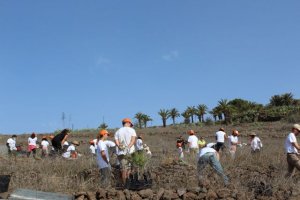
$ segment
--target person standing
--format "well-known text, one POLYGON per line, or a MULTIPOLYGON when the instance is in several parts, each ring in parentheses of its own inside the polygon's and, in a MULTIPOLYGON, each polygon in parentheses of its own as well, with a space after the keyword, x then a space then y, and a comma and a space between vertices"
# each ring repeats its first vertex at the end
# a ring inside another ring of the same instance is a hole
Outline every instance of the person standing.
POLYGON ((232 135, 228 137, 229 143, 229 151, 231 155, 232 158, 235 158, 235 154, 237 149, 237 145, 241 142, 238 141, 238 137, 239 133, 237 130, 233 130, 232 133, 232 135))
POLYGON ((178 155, 178 157, 179 161, 183 161, 184 157, 183 148, 182 147, 182 143, 177 143, 178 155))
POLYGON ((136 148, 137 152, 142 153, 144 148, 143 147, 143 141, 141 136, 140 135, 137 137, 136 144, 136 148))
POLYGON ((90 148, 89 146, 90 152, 92 155, 96 155, 96 147, 95 149, 96 143, 95 145, 94 140, 92 140, 88 143, 90 143, 90 148))
POLYGON ((45 135, 42 139, 41 145, 42 147, 42 157, 47 157, 49 153, 49 143, 46 136, 45 135))
POLYGON ((135 151, 135 146, 136 136, 137 136, 136 132, 133 128, 132 129, 133 125, 130 118, 126 118, 122 120, 122 123, 123 127, 118 130, 115 134, 115 142, 117 147, 117 151, 118 159, 120 163, 121 171, 121 176, 123 184, 125 185, 131 171, 131 164, 129 159, 131 156, 135 151))
POLYGON ((189 130, 188 133, 190 136, 188 137, 188 141, 189 151, 191 156, 195 156, 198 152, 199 151, 198 142, 198 138, 195 134, 195 131, 193 130, 189 130))
POLYGON ((217 131, 215 135, 216 139, 216 143, 215 148, 218 153, 219 151, 219 150, 224 148, 224 144, 225 140, 227 137, 226 133, 225 132, 224 128, 220 128, 219 131, 217 131))
POLYGON ((286 175, 286 177, 290 177, 293 175, 294 171, 295 168, 299 170, 300 170, 300 163, 299 154, 298 150, 300 150, 300 146, 297 141, 296 136, 298 136, 300 132, 300 125, 298 124, 294 124, 292 128, 292 130, 287 137, 285 143, 285 150, 287 154, 288 171, 286 175))
POLYGON ((251 153, 256 153, 260 152, 260 151, 263 146, 263 145, 260 139, 256 134, 256 132, 255 134, 254 132, 250 134, 250 141, 251 149, 251 153))
POLYGON ((15 135, 13 135, 7 140, 6 145, 8 149, 8 155, 10 156, 14 156, 16 159, 17 149, 16 144, 16 140, 17 136, 15 135))
POLYGON ((59 154, 63 153, 62 152, 62 146, 65 142, 67 139, 69 135, 70 131, 69 129, 65 129, 60 132, 62 133, 57 134, 52 140, 52 145, 54 149, 55 152, 59 154))
POLYGON ((110 160, 109 157, 108 147, 106 143, 104 142, 107 140, 108 134, 109 134, 107 130, 101 130, 99 133, 99 140, 97 146, 97 154, 96 152, 97 159, 97 163, 100 170, 101 184, 103 184, 103 187, 109 187, 110 185, 111 170, 111 166, 109 160, 110 160))
POLYGON ((203 182, 203 172, 207 164, 208 164, 215 170, 218 175, 222 177, 225 185, 228 185, 229 181, 229 178, 225 175, 222 167, 219 161, 218 157, 218 153, 215 149, 205 146, 207 147, 202 148, 199 153, 199 157, 197 165, 197 167, 199 179, 200 185, 202 180, 203 182))
POLYGON ((34 133, 32 133, 30 137, 28 139, 28 144, 27 157, 30 157, 32 151, 33 155, 34 159, 36 156, 37 138, 35 133, 34 133))

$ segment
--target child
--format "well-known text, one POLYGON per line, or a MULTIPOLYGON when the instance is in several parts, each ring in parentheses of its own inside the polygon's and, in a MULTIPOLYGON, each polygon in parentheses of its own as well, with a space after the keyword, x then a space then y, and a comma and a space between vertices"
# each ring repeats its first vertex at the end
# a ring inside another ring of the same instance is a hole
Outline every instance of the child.
POLYGON ((94 155, 96 154, 96 150, 94 140, 92 140, 88 143, 90 143, 90 148, 89 146, 91 154, 94 155))
POLYGON ((76 147, 74 146, 79 146, 79 142, 77 141, 72 141, 71 145, 68 147, 65 153, 63 153, 63 157, 65 158, 69 158, 73 159, 77 158, 78 154, 76 151, 76 147))
POLYGON ((43 136, 41 144, 42 148, 42 157, 47 157, 49 153, 48 147, 49 145, 49 143, 46 136, 43 136))
POLYGON ((181 143, 177 143, 178 152, 179 156, 179 161, 183 161, 184 155, 182 145, 181 143))

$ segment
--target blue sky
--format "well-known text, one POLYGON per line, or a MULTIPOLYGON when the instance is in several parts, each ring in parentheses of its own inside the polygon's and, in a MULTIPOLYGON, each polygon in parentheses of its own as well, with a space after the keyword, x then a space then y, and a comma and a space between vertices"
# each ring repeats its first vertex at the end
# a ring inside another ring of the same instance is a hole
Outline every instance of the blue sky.
POLYGON ((283 1, 271 0, 237 1, 182 1, 176 0, 154 1, 126 1, 122 0, 108 1, 60 1, 0 1, 0 89, 2 94, 0 102, 0 133, 49 132, 62 128, 62 111, 66 116, 65 125, 74 124, 74 128, 96 128, 102 121, 103 115, 109 127, 119 127, 123 117, 132 117, 138 112, 146 113, 154 119, 152 125, 160 125, 161 121, 157 113, 162 108, 168 109, 175 107, 181 112, 188 106, 206 104, 210 109, 216 106, 219 99, 242 98, 260 103, 266 104, 272 95, 292 92, 295 98, 300 98, 299 78, 300 70, 300 2, 296 0, 283 1))

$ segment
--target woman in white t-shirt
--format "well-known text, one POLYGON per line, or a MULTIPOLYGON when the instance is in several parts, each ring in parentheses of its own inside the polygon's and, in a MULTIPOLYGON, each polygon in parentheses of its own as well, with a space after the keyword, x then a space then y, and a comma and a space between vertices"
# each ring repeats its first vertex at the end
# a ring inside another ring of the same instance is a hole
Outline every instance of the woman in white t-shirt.
POLYGON ((238 138, 239 132, 237 130, 233 130, 232 133, 232 134, 229 138, 228 136, 229 144, 229 150, 232 157, 233 158, 235 157, 236 149, 237 151, 237 146, 240 142, 239 143, 238 138))
POLYGON ((42 151, 42 157, 47 157, 49 153, 49 143, 46 136, 45 135, 42 139, 41 143, 42 151))
POLYGON ((96 150, 95 146, 96 146, 94 142, 94 140, 92 140, 88 143, 90 143, 90 148, 89 146, 90 152, 92 155, 96 155, 96 150))
POLYGON ((30 157, 32 151, 33 154, 34 159, 36 156, 37 140, 36 134, 34 133, 32 133, 30 137, 28 139, 28 144, 27 157, 30 157))

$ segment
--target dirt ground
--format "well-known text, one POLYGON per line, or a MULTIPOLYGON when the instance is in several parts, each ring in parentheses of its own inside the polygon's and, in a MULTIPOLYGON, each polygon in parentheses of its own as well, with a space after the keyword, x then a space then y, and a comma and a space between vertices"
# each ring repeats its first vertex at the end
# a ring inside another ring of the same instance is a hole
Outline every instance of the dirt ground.
MULTIPOLYGON (((50 158, 39 160, 19 156, 17 162, 7 158, 1 160, 0 168, 1 174, 8 174, 12 175, 9 192, 19 188, 24 188, 49 192, 57 192, 75 195, 76 199, 300 199, 300 190, 297 186, 300 182, 300 174, 298 170, 291 179, 284 178, 287 170, 286 156, 284 150, 284 141, 291 128, 292 124, 278 123, 256 123, 233 126, 225 126, 225 131, 229 134, 234 127, 241 132, 240 141, 247 144, 249 133, 256 132, 261 139, 264 147, 259 156, 253 156, 250 152, 250 146, 243 146, 237 150, 236 158, 232 160, 226 149, 221 156, 221 163, 230 180, 229 186, 225 187, 220 177, 208 166, 206 170, 206 181, 199 185, 196 168, 196 159, 185 153, 185 164, 177 161, 176 138, 180 135, 188 137, 185 133, 189 128, 198 131, 197 135, 203 136, 207 142, 214 142, 214 133, 218 130, 219 126, 200 127, 196 126, 136 129, 137 133, 143 135, 144 141, 150 148, 153 155, 147 164, 147 169, 151 174, 153 181, 152 189, 138 192, 123 190, 119 191, 114 189, 104 190, 99 181, 99 173, 97 169, 95 158, 89 154, 89 149, 88 141, 95 137, 97 133, 84 133, 71 134, 69 141, 76 140, 82 141, 78 150, 84 155, 76 160, 66 160, 59 158, 54 159, 50 158)), ((18 136, 18 142, 26 144, 27 135, 18 136)), ((4 144, 9 136, 0 136, 0 144, 4 144)), ((112 177, 113 182, 119 179, 116 175, 112 177)), ((115 162, 114 155, 110 161, 115 162)))

